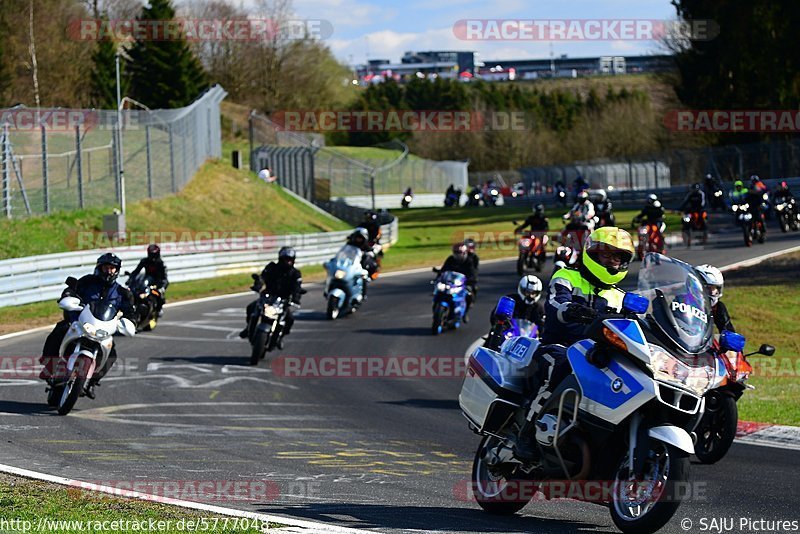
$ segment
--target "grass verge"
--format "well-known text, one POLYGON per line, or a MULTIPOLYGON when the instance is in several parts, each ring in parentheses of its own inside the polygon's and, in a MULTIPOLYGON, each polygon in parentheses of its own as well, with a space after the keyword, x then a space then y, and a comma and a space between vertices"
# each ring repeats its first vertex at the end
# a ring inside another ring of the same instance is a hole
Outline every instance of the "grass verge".
MULTIPOLYGON (((147 245, 153 232, 166 234, 203 231, 208 232, 244 231, 275 235, 332 231, 345 229, 349 226, 337 219, 322 214, 301 202, 281 189, 260 181, 249 171, 232 169, 227 162, 217 160, 206 163, 182 192, 159 199, 141 201, 129 204, 126 215, 127 230, 140 242, 129 243, 147 245)), ((14 258, 34 255, 103 247, 109 245, 108 240, 101 238, 103 215, 109 213, 110 209, 94 208, 44 216, 0 221, 0 234, 15 238, 0 240, 0 259, 14 258)))
POLYGON ((763 343, 769 343, 777 347, 774 357, 752 356, 749 360, 755 369, 749 383, 757 388, 745 393, 738 404, 740 419, 754 421, 800 426, 800 352, 800 328, 797 323, 797 304, 800 300, 800 281, 796 275, 800 270, 800 252, 774 258, 756 266, 727 272, 723 299, 731 314, 733 323, 737 330, 747 337, 747 351, 754 351, 763 343))
MULTIPOLYGON (((0 501, 5 511, 3 519, 9 526, 8 532, 32 532, 36 530, 64 533, 77 533, 90 531, 111 530, 126 532, 142 532, 158 530, 163 532, 196 531, 223 533, 264 532, 260 521, 217 515, 213 513, 135 499, 118 497, 0 473, 0 501), (190 521, 195 525, 194 529, 187 527, 190 521), (118 528, 111 526, 116 520, 118 528), (134 522, 141 527, 136 529, 134 522)), ((279 528, 283 525, 270 523, 269 528, 279 528)))

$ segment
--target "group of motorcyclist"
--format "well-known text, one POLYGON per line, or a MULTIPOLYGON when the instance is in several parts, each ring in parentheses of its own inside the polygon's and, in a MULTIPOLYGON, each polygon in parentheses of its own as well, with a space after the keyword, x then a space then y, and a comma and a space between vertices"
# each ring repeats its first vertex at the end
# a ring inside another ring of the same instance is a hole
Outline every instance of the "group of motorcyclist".
MULTIPOLYGON (((558 262, 550 282, 546 299, 541 299, 543 284, 535 275, 525 275, 519 281, 516 292, 508 295, 516 303, 514 315, 539 325, 543 344, 540 356, 545 365, 540 365, 537 376, 541 389, 531 408, 529 422, 563 372, 564 348, 577 338, 585 323, 606 307, 619 308, 622 292, 615 287, 624 278, 634 254, 633 241, 627 232, 610 224, 595 229, 597 212, 584 187, 578 194, 576 204, 564 218, 568 229, 578 221, 589 233, 579 263, 558 262)), ((109 301, 128 319, 136 314, 130 289, 116 282, 122 266, 122 260, 112 252, 99 256, 93 273, 83 277, 63 292, 62 296, 76 296, 85 304, 99 300, 109 301)), ((277 262, 270 262, 254 279, 253 290, 273 294, 299 305, 302 292, 302 275, 295 266, 296 250, 288 246, 280 249, 277 262)), ((376 212, 367 211, 362 222, 347 238, 347 243, 363 251, 362 264, 370 281, 376 279, 380 266, 380 226, 376 212)), ((452 252, 439 270, 459 272, 465 276, 468 289, 464 322, 468 322, 468 314, 477 294, 479 260, 474 239, 467 239, 452 246, 452 252)), ((167 271, 157 243, 147 247, 147 255, 130 274, 129 282, 141 272, 146 273, 158 288, 157 316, 161 316, 168 284, 167 271)), ((41 360, 43 368, 40 378, 50 382, 56 379, 55 370, 61 343, 71 323, 76 317, 76 312, 64 312, 64 319, 56 324, 44 344, 41 360)), ((710 288, 715 320, 720 329, 733 330, 727 310, 718 298, 722 296, 722 274, 710 265, 697 269, 710 288)), ((750 189, 737 180, 730 194, 730 202, 744 202, 762 216, 760 200, 768 189, 757 176, 752 176, 750 189)), ((649 194, 644 208, 633 220, 663 225, 664 208, 655 194, 649 194)), ((550 225, 542 204, 536 204, 532 213, 516 230, 520 232, 527 228, 532 232, 547 232, 550 225)), ((681 206, 681 210, 706 210, 706 194, 700 184, 694 184, 681 206)), ((94 388, 114 364, 117 354, 113 349, 110 357, 87 385, 85 394, 94 399, 94 388)), ((775 200, 788 201, 794 198, 784 180, 772 196, 775 200)), ((288 309, 284 331, 277 347, 282 348, 284 337, 290 333, 295 318, 288 309)), ((611 213, 611 204, 606 197, 600 199, 606 212, 611 213)), ((256 300, 247 305, 247 317, 251 316, 256 300)), ((250 326, 248 322, 239 337, 247 338, 250 326)), ((521 449, 524 456, 526 442, 522 441, 521 449)), ((490 321, 496 320, 493 310, 490 321)))

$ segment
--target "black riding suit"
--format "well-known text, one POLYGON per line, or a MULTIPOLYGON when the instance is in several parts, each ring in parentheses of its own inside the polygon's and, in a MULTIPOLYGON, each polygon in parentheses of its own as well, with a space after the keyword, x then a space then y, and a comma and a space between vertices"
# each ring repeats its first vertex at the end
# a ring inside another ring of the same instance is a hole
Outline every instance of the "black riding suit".
POLYGON ((159 297, 156 312, 160 312, 165 302, 165 293, 169 284, 167 276, 167 268, 161 258, 154 260, 146 257, 139 261, 137 266, 130 274, 130 279, 134 279, 142 269, 145 273, 152 278, 154 282, 159 289, 159 297))
POLYGON ((445 261, 440 270, 441 272, 448 271, 457 272, 465 276, 468 289, 466 300, 466 311, 468 312, 473 302, 477 283, 477 273, 474 266, 473 260, 468 256, 463 260, 459 260, 451 255, 445 261))
MULTIPOLYGON (((260 292, 290 300, 295 303, 300 303, 302 278, 301 272, 291 264, 280 262, 270 262, 263 270, 259 278, 255 280, 252 289, 260 292)), ((294 318, 290 307, 286 308, 284 336, 288 335, 294 322, 294 318)), ((251 328, 255 328, 255 322, 250 326, 249 319, 253 314, 259 300, 255 300, 247 306, 247 321, 251 328)))

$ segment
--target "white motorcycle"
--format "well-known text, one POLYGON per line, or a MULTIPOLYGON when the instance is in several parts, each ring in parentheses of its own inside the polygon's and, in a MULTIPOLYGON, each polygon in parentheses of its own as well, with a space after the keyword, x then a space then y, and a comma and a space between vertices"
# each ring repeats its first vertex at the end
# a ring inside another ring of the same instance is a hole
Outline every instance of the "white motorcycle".
POLYGON ((117 332, 129 337, 135 335, 135 325, 129 319, 121 317, 122 313, 114 305, 100 300, 92 302, 86 307, 78 297, 64 297, 57 303, 61 309, 70 312, 80 311, 78 318, 72 322, 60 346, 59 355, 55 375, 48 389, 47 401, 50 406, 57 407, 58 415, 66 415, 71 411, 79 397, 84 395, 84 388, 98 369, 102 369, 113 347, 113 335, 117 332))
POLYGON ((520 510, 539 492, 549 499, 558 485, 571 484, 568 496, 608 505, 614 524, 625 533, 654 533, 670 520, 688 491, 689 455, 694 452, 693 439, 685 429, 693 416, 702 410, 703 396, 724 373, 709 350, 714 337, 710 303, 701 282, 690 265, 656 253, 646 254, 638 283, 640 294, 626 293, 622 313, 602 316, 586 327, 586 338, 568 347, 566 355, 572 372, 557 386, 536 416, 535 442, 538 448, 537 460, 522 463, 514 454, 517 437, 524 424, 532 395, 527 377, 537 363, 532 357, 540 342, 529 337, 512 337, 504 342, 499 353, 479 346, 470 357, 459 401, 471 429, 483 437, 474 458, 471 490, 479 505, 489 513, 510 515, 520 510))

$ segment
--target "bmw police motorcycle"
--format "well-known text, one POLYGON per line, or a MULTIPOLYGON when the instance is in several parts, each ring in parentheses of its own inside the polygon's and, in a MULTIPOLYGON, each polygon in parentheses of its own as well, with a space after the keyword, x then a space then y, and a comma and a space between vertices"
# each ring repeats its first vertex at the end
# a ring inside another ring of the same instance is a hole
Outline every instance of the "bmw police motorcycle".
MULTIPOLYGON (((602 315, 586 327, 585 338, 568 347, 567 358, 572 371, 557 387, 536 416, 537 459, 525 464, 512 453, 533 394, 528 382, 538 341, 527 337, 512 337, 504 342, 499 352, 480 347, 471 354, 459 401, 471 429, 482 436, 473 464, 471 490, 480 507, 493 514, 514 514, 539 494, 551 499, 555 485, 585 488, 593 483, 595 492, 555 492, 555 498, 566 496, 607 505, 615 525, 624 532, 641 533, 655 532, 668 522, 688 493, 689 457, 694 451, 692 436, 686 431, 693 416, 703 409, 703 395, 725 376, 710 348, 714 338, 710 304, 701 281, 691 265, 655 252, 644 257, 637 293, 626 293, 620 313, 602 315)), ((745 340, 737 334, 726 332, 720 341, 734 351, 745 340)), ((497 310, 510 317, 513 310, 497 310)))

